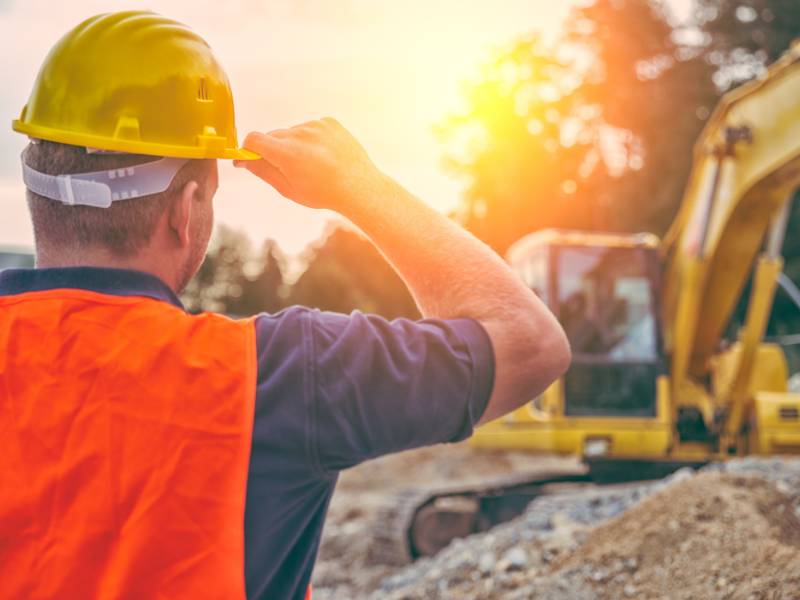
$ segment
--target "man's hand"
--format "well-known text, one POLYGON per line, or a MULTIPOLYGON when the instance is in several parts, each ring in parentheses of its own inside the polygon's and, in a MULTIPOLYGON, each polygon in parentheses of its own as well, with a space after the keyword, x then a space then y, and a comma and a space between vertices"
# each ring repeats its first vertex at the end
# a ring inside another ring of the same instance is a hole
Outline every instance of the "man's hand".
POLYGON ((285 129, 281 129, 266 133, 251 132, 243 142, 244 147, 262 156, 260 161, 236 161, 235 166, 246 168, 271 185, 285 197, 309 207, 332 209, 347 214, 348 202, 378 193, 387 185, 386 178, 377 168, 359 143, 342 125, 332 118, 324 118, 285 129))

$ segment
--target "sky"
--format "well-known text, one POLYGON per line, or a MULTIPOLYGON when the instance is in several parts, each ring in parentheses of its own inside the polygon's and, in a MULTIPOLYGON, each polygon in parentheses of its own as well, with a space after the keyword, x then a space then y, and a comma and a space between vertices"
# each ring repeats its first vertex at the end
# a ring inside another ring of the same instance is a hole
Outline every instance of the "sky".
MULTIPOLYGON (((335 117, 358 137, 379 167, 442 212, 454 207, 464 184, 442 169, 442 152, 431 127, 459 105, 460 87, 492 49, 531 31, 553 36, 568 11, 571 0, 495 0, 491 2, 455 0, 267 0, 153 0, 149 2, 98 0, 0 0, 0 78, 3 82, 0 111, 6 125, 0 129, 0 244, 32 245, 32 238, 25 205, 18 158, 27 138, 11 131, 10 124, 26 101, 41 61, 58 38, 77 23, 96 13, 135 8, 150 9, 190 25, 208 41, 228 73, 233 87, 240 141, 249 130, 266 131, 325 116, 335 117)), ((299 253, 306 244, 318 237, 333 214, 293 205, 250 174, 220 160, 220 187, 216 202, 217 221, 245 231, 255 244, 271 236, 290 255, 299 253)))

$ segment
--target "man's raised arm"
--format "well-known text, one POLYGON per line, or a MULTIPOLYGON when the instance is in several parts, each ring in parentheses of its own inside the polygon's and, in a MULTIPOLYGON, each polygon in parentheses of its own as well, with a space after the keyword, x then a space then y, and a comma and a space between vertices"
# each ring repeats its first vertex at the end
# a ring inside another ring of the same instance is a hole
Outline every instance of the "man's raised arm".
POLYGON ((566 370, 570 361, 570 349, 564 332, 550 311, 492 250, 462 228, 418 199, 377 168, 354 137, 335 120, 328 118, 268 133, 250 133, 243 146, 263 156, 263 160, 237 162, 271 185, 285 197, 309 207, 335 210, 355 223, 373 242, 405 281, 424 316, 443 319, 472 318, 482 325, 490 337, 495 355, 495 378, 493 392, 480 423, 485 423, 517 408, 537 395, 566 370))

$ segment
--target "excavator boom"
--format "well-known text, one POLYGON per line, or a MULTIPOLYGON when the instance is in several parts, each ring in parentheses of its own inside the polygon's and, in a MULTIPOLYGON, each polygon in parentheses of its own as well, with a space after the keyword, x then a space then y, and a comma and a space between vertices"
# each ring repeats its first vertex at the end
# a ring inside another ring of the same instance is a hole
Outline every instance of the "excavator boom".
POLYGON ((720 339, 730 319, 768 231, 800 183, 800 43, 769 68, 763 77, 728 93, 721 100, 695 147, 695 163, 679 214, 665 239, 664 248, 669 258, 664 281, 665 289, 663 305, 666 349, 672 360, 673 389, 678 389, 687 376, 700 379, 709 373, 711 357, 719 350, 720 339))

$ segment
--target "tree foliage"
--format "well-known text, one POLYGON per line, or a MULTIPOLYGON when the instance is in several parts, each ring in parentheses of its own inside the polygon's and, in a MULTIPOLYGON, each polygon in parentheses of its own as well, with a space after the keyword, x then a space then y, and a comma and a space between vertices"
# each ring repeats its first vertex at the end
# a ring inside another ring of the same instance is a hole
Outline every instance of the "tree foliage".
POLYGON ((347 313, 355 309, 380 314, 388 318, 403 317, 418 318, 419 314, 415 304, 403 282, 371 243, 358 232, 338 226, 332 226, 323 240, 309 248, 305 257, 308 267, 291 288, 290 301, 294 304, 299 304, 324 310, 347 313))
POLYGON ((466 226, 501 252, 525 233, 546 227, 631 231, 640 229, 663 233, 674 213, 691 164, 691 147, 719 95, 712 78, 715 67, 704 60, 700 50, 679 45, 666 7, 644 1, 602 0, 573 9, 562 36, 549 47, 533 36, 504 48, 486 65, 481 77, 466 88, 467 110, 446 120, 438 132, 447 146, 467 137, 469 151, 446 164, 467 178, 468 183, 460 215, 466 226))
POLYGON ((308 248, 299 261, 304 270, 297 280, 290 284, 286 279, 287 264, 275 242, 267 239, 259 253, 255 253, 246 234, 224 226, 219 227, 203 264, 182 295, 182 300, 191 312, 214 311, 236 316, 247 316, 263 312, 273 313, 295 304, 331 311, 347 313, 357 309, 391 318, 400 317, 419 318, 417 308, 403 282, 370 242, 354 230, 332 223, 323 237, 308 248))
POLYGON ((211 246, 198 272, 182 294, 182 300, 189 310, 194 312, 213 311, 240 316, 245 316, 263 312, 275 312, 286 306, 286 293, 283 274, 284 260, 276 243, 270 239, 265 242, 260 253, 255 254, 248 238, 243 233, 221 225, 217 230, 211 246))

